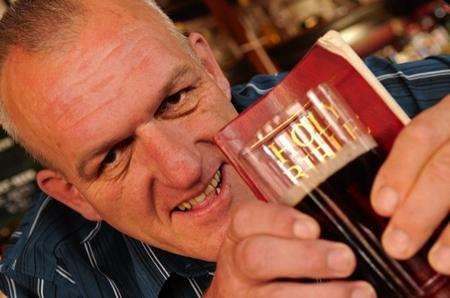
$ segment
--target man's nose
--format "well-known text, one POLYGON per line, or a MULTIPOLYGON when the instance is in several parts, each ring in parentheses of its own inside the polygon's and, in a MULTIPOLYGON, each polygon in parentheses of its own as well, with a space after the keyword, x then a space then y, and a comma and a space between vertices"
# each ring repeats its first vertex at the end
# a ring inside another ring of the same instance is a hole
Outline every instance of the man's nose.
POLYGON ((173 130, 163 128, 153 124, 149 124, 144 128, 139 131, 138 137, 141 141, 143 148, 144 159, 147 159, 146 163, 153 171, 156 179, 167 186, 182 189, 186 189, 190 188, 201 181, 202 173, 202 156, 196 151, 196 147, 194 142, 190 140, 186 134, 183 135, 180 130, 172 131, 173 130))

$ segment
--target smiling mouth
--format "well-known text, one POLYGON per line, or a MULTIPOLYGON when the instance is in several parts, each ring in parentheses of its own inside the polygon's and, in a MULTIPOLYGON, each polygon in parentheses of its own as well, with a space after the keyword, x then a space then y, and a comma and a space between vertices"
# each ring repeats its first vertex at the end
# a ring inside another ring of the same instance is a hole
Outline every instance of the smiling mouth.
POLYGON ((199 208, 202 206, 207 205, 209 201, 214 200, 220 194, 221 190, 221 184, 223 175, 220 167, 215 174, 201 194, 196 197, 181 203, 176 208, 177 211, 181 211, 186 212, 199 208))

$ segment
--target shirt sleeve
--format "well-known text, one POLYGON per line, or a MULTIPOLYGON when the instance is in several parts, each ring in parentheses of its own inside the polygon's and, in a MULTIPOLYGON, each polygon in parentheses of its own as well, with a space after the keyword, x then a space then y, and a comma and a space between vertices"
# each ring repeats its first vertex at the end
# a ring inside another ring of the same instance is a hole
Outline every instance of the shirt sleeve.
POLYGON ((242 111, 253 103, 262 96, 270 91, 279 83, 285 78, 288 73, 287 72, 284 72, 273 75, 257 75, 252 78, 247 84, 243 84, 237 85, 232 87, 232 102, 238 112, 242 112, 242 111))
MULTIPOLYGON (((381 83, 411 118, 434 105, 450 93, 450 55, 445 55, 441 56, 433 56, 423 60, 400 64, 396 64, 384 59, 372 56, 365 59, 365 63, 381 83)), ((282 73, 275 75, 258 75, 252 78, 249 83, 232 87, 233 101, 232 101, 238 112, 240 112, 257 100, 257 99, 271 90, 288 74, 286 73, 282 73)))
POLYGON ((67 297, 67 298, 82 297, 77 289, 70 285, 65 285, 61 283, 55 283, 39 278, 35 278, 19 274, 13 277, 8 274, 0 273, 0 291, 10 298, 18 298, 45 297, 50 298, 67 297))
POLYGON ((365 60, 366 64, 371 70, 382 84, 411 118, 415 116, 424 110, 434 105, 447 95, 450 94, 450 55, 446 56, 434 56, 423 60, 401 64, 395 64, 383 59, 376 57, 370 57, 365 60))
POLYGON ((10 298, 28 298, 35 297, 37 298, 38 296, 37 294, 30 291, 25 287, 17 283, 14 279, 10 278, 3 274, 0 274, 0 291, 5 295, 10 298))

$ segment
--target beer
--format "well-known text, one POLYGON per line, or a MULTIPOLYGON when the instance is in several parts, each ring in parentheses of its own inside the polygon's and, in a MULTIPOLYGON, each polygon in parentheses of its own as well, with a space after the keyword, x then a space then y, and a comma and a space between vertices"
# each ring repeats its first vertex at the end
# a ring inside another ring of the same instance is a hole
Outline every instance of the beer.
POLYGON ((375 176, 383 160, 383 153, 377 149, 377 144, 368 131, 334 90, 325 85, 321 85, 316 89, 308 92, 306 101, 294 101, 259 129, 256 135, 241 153, 242 162, 247 168, 252 178, 253 188, 267 200, 275 201, 292 206, 303 212, 311 215, 320 223, 323 231, 322 238, 342 242, 349 245, 356 254, 358 262, 357 268, 351 279, 368 281, 374 286, 380 297, 450 297, 450 290, 447 278, 436 273, 428 264, 426 256, 429 246, 424 247, 418 255, 407 261, 397 261, 389 257, 382 248, 380 238, 387 223, 386 219, 379 216, 372 210, 370 202, 370 193, 375 176))
POLYGON ((373 180, 382 160, 379 153, 372 149, 349 163, 322 183, 306 196, 295 208, 313 216, 323 228, 323 238, 347 243, 356 254, 358 262, 357 268, 351 279, 369 281, 377 291, 379 297, 428 297, 435 296, 450 297, 450 290, 446 284, 447 279, 433 271, 428 264, 426 256, 429 246, 422 249, 417 256, 410 260, 399 262, 388 257, 383 250, 379 240, 384 228, 387 224, 387 220, 376 215, 369 204, 369 196, 373 180))

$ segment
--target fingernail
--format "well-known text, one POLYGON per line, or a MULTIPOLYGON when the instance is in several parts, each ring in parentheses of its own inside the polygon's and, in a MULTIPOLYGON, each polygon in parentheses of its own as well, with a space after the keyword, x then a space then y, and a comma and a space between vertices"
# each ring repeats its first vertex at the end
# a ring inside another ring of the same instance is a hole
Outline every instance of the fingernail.
POLYGON ((372 286, 368 285, 370 284, 367 284, 360 286, 354 290, 353 291, 351 297, 354 298, 374 298, 376 297, 376 293, 372 286))
POLYGON ((305 219, 296 219, 293 225, 293 232, 296 237, 303 238, 313 238, 317 236, 317 229, 316 225, 309 220, 305 219))
POLYGON ((354 259, 353 252, 352 254, 351 250, 346 247, 342 247, 335 249, 330 252, 327 257, 327 263, 328 267, 336 271, 342 272, 343 271, 348 271, 353 263, 354 259))
POLYGON ((385 237, 386 250, 393 256, 396 257, 403 257, 404 255, 408 250, 411 244, 411 239, 407 233, 400 229, 393 229, 389 231, 388 231, 385 237))
POLYGON ((399 196, 397 192, 391 187, 384 187, 379 190, 377 198, 379 205, 380 211, 381 211, 385 214, 392 214, 396 208, 399 200, 399 196))
POLYGON ((443 273, 450 274, 450 246, 446 245, 438 244, 434 246, 430 252, 430 261, 434 268, 438 270, 439 272, 443 273))

